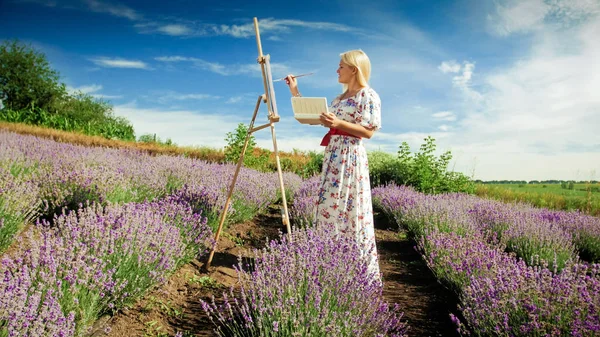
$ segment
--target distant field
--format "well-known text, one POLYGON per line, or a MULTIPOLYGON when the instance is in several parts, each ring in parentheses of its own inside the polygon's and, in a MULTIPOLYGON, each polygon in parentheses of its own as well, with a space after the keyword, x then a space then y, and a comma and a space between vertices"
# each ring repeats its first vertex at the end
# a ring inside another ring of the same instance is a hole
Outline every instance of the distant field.
POLYGON ((537 207, 561 210, 579 210, 585 213, 593 215, 600 216, 600 184, 574 184, 573 189, 562 188, 560 184, 481 184, 477 186, 477 195, 490 198, 511 202, 516 201, 530 203, 537 207))
POLYGON ((574 184, 573 190, 562 188, 560 184, 486 184, 486 186, 491 186, 505 188, 517 191, 541 193, 552 193, 565 196, 584 197, 588 197, 588 190, 592 191, 595 186, 597 188, 591 193, 596 195, 596 197, 600 197, 600 184, 574 184))

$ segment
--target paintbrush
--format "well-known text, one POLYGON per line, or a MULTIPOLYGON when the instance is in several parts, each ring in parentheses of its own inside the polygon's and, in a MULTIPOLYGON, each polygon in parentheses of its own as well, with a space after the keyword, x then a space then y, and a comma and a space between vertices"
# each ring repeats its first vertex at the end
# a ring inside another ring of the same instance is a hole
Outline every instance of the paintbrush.
MULTIPOLYGON (((311 73, 309 73, 293 76, 293 78, 297 78, 307 76, 314 74, 312 71, 311 73)), ((275 82, 276 82, 284 80, 288 77, 287 76, 282 78, 274 80, 272 81, 275 82)))

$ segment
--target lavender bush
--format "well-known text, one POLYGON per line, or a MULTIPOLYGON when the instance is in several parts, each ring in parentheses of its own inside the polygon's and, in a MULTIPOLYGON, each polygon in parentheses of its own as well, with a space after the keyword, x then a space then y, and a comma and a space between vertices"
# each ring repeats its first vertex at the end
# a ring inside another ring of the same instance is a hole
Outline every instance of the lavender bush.
POLYGON ((474 197, 467 195, 454 193, 450 194, 428 195, 417 192, 411 187, 401 186, 391 184, 387 186, 374 188, 372 192, 375 205, 381 208, 390 216, 407 229, 410 237, 418 241, 430 232, 435 231, 465 235, 479 232, 475 223, 464 209, 472 203, 474 197))
POLYGON ((290 217, 294 225, 300 227, 309 226, 313 224, 315 220, 318 191, 320 186, 320 176, 315 176, 306 180, 298 187, 293 196, 292 206, 290 209, 290 217))
MULTIPOLYGON (((459 194, 425 195, 403 186, 391 185, 390 186, 375 188, 373 192, 375 203, 397 220, 399 224, 403 225, 417 241, 431 231, 453 232, 462 235, 477 233, 484 233, 489 244, 504 247, 510 252, 514 252, 530 264, 547 263, 553 268, 561 269, 570 261, 577 259, 576 248, 573 237, 563 225, 550 221, 543 216, 543 212, 524 205, 509 205, 494 201, 486 201, 476 197, 459 194)), ((592 233, 589 229, 586 233, 592 233)))
POLYGON ((288 172, 283 172, 283 177, 286 195, 286 201, 289 203, 293 202, 295 196, 297 192, 304 183, 304 179, 298 175, 294 173, 288 172))
POLYGON ((596 336, 600 334, 600 265, 571 264, 559 274, 552 273, 548 268, 527 266, 523 261, 509 261, 500 268, 495 269, 495 273, 483 277, 473 276, 471 282, 464 290, 461 300, 461 310, 475 336, 596 336))
POLYGON ((13 239, 22 229, 26 223, 32 221, 37 215, 37 211, 40 203, 39 198, 39 190, 36 185, 25 175, 20 172, 15 172, 16 176, 7 169, 0 166, 0 252, 4 251, 11 243, 13 239))
POLYGON ((242 292, 237 297, 232 288, 222 305, 217 305, 213 299, 212 303, 202 302, 204 309, 217 327, 215 331, 222 336, 405 336, 407 325, 401 321, 402 314, 398 312, 398 307, 390 308, 383 298, 381 285, 367 270, 367 265, 361 258, 359 248, 353 240, 337 237, 328 230, 310 228, 294 231, 291 240, 286 236, 280 242, 272 241, 265 250, 256 252, 256 257, 251 271, 245 270, 240 262, 238 270, 242 292))
POLYGON ((191 213, 189 206, 183 203, 162 201, 150 203, 134 203, 103 207, 98 204, 58 217, 54 224, 62 237, 70 243, 87 247, 90 254, 107 262, 106 269, 113 271, 113 280, 116 286, 106 293, 103 301, 110 306, 122 307, 127 304, 131 304, 132 299, 145 292, 150 286, 164 281, 165 277, 181 265, 206 252, 207 244, 211 239, 212 233, 206 225, 206 220, 199 215, 191 213))
POLYGON ((578 251, 581 258, 587 261, 596 263, 600 262, 600 218, 583 214, 579 212, 565 212, 545 210, 539 210, 539 216, 544 219, 559 226, 572 235, 573 241, 578 251))
POLYGON ((600 334, 600 287, 599 264, 588 265, 577 263, 577 258, 573 253, 573 240, 584 236, 587 240, 598 236, 592 224, 595 220, 561 212, 551 213, 545 210, 536 210, 524 205, 506 205, 470 197, 444 196, 427 196, 406 188, 392 185, 373 189, 374 201, 403 225, 410 224, 407 230, 417 232, 418 245, 431 269, 441 281, 447 284, 459 295, 465 323, 452 316, 462 333, 483 336, 593 336, 600 334), (505 253, 504 250, 512 251, 514 255, 505 253), (465 212, 460 214, 450 209, 465 212), (462 227, 463 231, 452 230, 462 227))
MULTIPOLYGON (((116 310, 134 302, 146 289, 163 280, 180 265, 205 252, 208 246, 212 244, 212 234, 206 224, 206 219, 192 212, 188 205, 173 199, 150 203, 102 206, 96 204, 57 217, 53 226, 37 231, 38 239, 32 228, 23 244, 30 247, 22 257, 5 258, 0 269, 4 279, 0 287, 0 330, 9 335, 56 336, 62 335, 66 336, 79 335, 102 313, 116 310)), ((40 226, 50 226, 46 221, 40 226)))
POLYGON ((2 278, 0 285, 0 336, 73 336, 80 331, 76 326, 85 326, 94 320, 101 310, 98 302, 112 275, 111 271, 105 269, 106 263, 88 253, 88 248, 83 245, 70 245, 53 229, 37 233, 32 227, 19 242, 31 247, 21 255, 14 258, 5 257, 0 267, 2 278))
POLYGON ((422 237, 418 243, 418 247, 424 258, 428 266, 439 280, 455 293, 460 296, 463 290, 469 285, 472 277, 477 276, 486 276, 491 274, 495 269, 502 268, 508 264, 512 264, 515 259, 514 254, 507 254, 501 248, 489 246, 481 235, 477 235, 461 236, 455 233, 432 232, 425 237, 422 237))
MULTIPOLYGON (((5 257, 0 269, 4 279, 0 289, 0 335, 68 336, 83 333, 88 325, 100 314, 128 305, 148 288, 161 281, 181 264, 202 253, 212 244, 212 236, 206 219, 216 219, 223 209, 228 189, 235 169, 233 165, 214 164, 182 157, 152 156, 137 151, 84 147, 0 131, 0 174, 9 178, 0 180, 0 212, 0 231, 5 229, 13 214, 43 214, 37 225, 19 241, 21 257, 5 257), (18 297, 20 306, 8 301, 18 297), (30 213, 27 207, 36 209, 30 213)), ((242 168, 234 192, 228 220, 232 222, 250 219, 280 197, 277 176, 242 168)), ((285 174, 286 187, 292 194, 300 183, 299 176, 285 174)), ((33 215, 29 220, 18 221, 18 226, 35 219, 33 215)))
POLYGON ((510 251, 514 252, 531 265, 541 261, 549 264, 552 269, 556 268, 560 270, 570 261, 575 260, 577 256, 572 237, 562 226, 549 220, 539 211, 534 211, 530 208, 521 205, 511 206, 495 201, 480 201, 472 206, 469 212, 470 216, 474 218, 481 230, 490 236, 496 238, 510 251))
MULTIPOLYGON (((214 224, 222 211, 235 169, 235 165, 225 164, 216 164, 182 157, 162 156, 153 156, 133 150, 86 147, 55 142, 30 136, 26 136, 0 131, 0 167, 12 167, 15 163, 33 172, 33 180, 40 189, 39 194, 40 202, 44 204, 41 210, 45 220, 52 221, 53 217, 62 213, 63 209, 76 210, 81 203, 94 202, 102 204, 153 201, 159 200, 170 195, 206 195, 201 201, 195 201, 193 206, 197 208, 202 207, 203 214, 209 218, 209 223, 214 224)), ((238 222, 250 219, 281 197, 276 173, 262 173, 242 167, 238 177, 227 222, 238 222)), ((292 193, 301 179, 296 175, 288 173, 284 177, 288 193, 292 193)))

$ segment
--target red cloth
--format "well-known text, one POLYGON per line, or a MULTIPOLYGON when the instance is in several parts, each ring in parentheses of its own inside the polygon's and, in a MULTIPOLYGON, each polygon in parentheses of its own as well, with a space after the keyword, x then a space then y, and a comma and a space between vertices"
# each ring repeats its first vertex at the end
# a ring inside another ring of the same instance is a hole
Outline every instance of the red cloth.
POLYGON ((327 146, 329 143, 332 135, 340 135, 349 136, 357 138, 361 138, 341 130, 334 128, 330 128, 329 132, 324 136, 320 144, 322 146, 327 146))

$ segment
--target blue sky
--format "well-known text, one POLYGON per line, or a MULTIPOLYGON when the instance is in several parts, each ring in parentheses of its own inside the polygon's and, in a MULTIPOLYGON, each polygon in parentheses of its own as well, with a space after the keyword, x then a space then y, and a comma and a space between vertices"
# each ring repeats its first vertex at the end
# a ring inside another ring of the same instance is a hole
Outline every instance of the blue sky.
MULTIPOLYGON (((0 40, 18 38, 44 53, 70 90, 80 90, 113 103, 115 114, 129 118, 138 134, 153 133, 182 145, 203 145, 219 148, 225 146, 225 134, 241 123, 249 124, 257 97, 264 92, 252 19, 258 17, 264 55, 269 53, 274 77, 311 72, 316 74, 298 80, 302 95, 333 98, 342 91, 335 74, 341 52, 360 48, 368 54, 372 63, 371 85, 382 99, 382 129, 366 142, 367 149, 395 153, 405 140, 415 152, 428 134, 435 138, 440 151, 453 151, 452 168, 478 179, 600 179, 600 0, 436 1, 243 1, 206 2, 202 1, 0 0, 0 40)), ((326 129, 319 126, 300 125, 292 116, 289 91, 282 81, 274 85, 281 121, 275 125, 280 150, 321 150, 319 142, 326 129)), ((259 146, 272 149, 271 133, 267 129, 255 133, 259 146)), ((266 108, 263 104, 256 123, 267 122, 266 108)))

